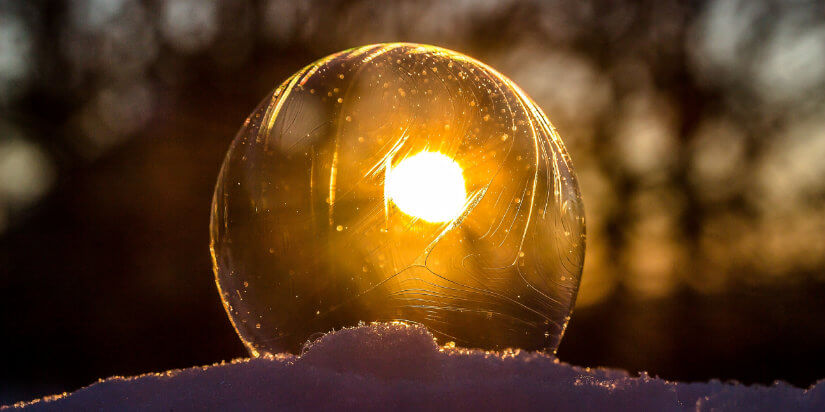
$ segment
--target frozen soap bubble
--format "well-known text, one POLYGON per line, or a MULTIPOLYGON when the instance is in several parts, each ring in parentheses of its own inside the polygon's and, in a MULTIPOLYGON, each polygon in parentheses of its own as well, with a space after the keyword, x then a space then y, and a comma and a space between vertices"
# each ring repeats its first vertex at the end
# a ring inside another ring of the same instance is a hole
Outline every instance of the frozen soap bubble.
POLYGON ((344 51, 319 60, 291 76, 260 104, 243 125, 226 155, 214 194, 211 218, 211 249, 219 291, 231 321, 252 355, 296 350, 318 334, 364 321, 403 321, 423 324, 442 342, 487 349, 514 348, 555 350, 565 329, 578 289, 584 257, 585 231, 582 201, 568 154, 549 121, 532 100, 510 80, 484 64, 450 50, 414 44, 378 44, 344 51))

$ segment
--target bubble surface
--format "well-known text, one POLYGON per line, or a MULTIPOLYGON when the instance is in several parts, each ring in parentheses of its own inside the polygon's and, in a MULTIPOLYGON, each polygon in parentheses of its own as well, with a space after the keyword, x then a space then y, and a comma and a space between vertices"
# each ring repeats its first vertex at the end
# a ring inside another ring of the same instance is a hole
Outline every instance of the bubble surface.
POLYGON ((517 85, 485 64, 456 52, 431 46, 397 43, 359 47, 328 56, 295 73, 266 98, 244 123, 225 157, 213 198, 210 233, 212 255, 218 288, 230 319, 252 356, 285 351, 297 352, 306 341, 331 330, 373 321, 400 321, 423 324, 442 342, 484 349, 520 348, 555 351, 567 324, 580 281, 584 255, 585 230, 583 206, 572 165, 561 140, 542 111, 517 85))

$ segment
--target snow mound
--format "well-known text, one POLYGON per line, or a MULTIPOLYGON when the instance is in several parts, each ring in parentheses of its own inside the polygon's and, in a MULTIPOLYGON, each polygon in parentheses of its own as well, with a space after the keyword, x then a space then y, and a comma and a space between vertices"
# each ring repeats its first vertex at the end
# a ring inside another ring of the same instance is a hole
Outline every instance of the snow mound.
POLYGON ((806 391, 781 382, 770 386, 746 386, 715 381, 704 383, 676 383, 652 377, 645 373, 635 377, 620 370, 581 368, 559 362, 555 357, 543 353, 516 351, 491 352, 439 346, 424 327, 395 323, 378 323, 333 332, 310 344, 300 356, 286 354, 132 377, 112 377, 69 394, 57 395, 8 407, 35 410, 167 410, 376 409, 387 410, 453 409, 496 410, 759 410, 825 410, 825 379, 806 391))

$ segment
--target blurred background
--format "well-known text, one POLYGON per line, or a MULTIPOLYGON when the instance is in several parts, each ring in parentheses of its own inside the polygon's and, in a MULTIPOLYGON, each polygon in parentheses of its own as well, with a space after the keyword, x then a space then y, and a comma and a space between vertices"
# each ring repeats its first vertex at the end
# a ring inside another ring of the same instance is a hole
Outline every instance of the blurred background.
POLYGON ((286 77, 317 58, 353 46, 386 41, 415 41, 451 48, 480 59, 513 79, 535 99, 560 131, 577 169, 587 213, 588 241, 583 281, 574 316, 557 355, 576 365, 617 367, 687 381, 718 379, 757 383, 785 380, 804 387, 825 376, 825 130, 825 4, 821 1, 714 0, 459 1, 134 0, 0 1, 0 327, 3 335, 0 374, 0 405, 78 388, 101 378, 194 366, 247 355, 224 314, 214 283, 208 251, 208 223, 211 197, 221 160, 233 136, 256 104, 286 77))

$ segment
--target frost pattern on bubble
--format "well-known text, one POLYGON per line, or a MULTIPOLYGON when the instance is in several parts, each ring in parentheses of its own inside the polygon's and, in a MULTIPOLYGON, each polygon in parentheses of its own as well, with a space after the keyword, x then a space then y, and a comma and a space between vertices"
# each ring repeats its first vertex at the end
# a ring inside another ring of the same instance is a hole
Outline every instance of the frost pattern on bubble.
POLYGON ((585 233, 583 206, 570 160, 560 139, 543 113, 521 89, 496 71, 472 58, 441 48, 412 44, 379 44, 352 49, 326 57, 294 74, 265 99, 245 122, 226 155, 213 198, 211 221, 211 248, 217 283, 226 311, 244 343, 253 355, 298 350, 306 341, 328 331, 364 321, 403 321, 423 324, 442 341, 486 349, 515 348, 556 350, 578 291, 584 255, 585 233))

